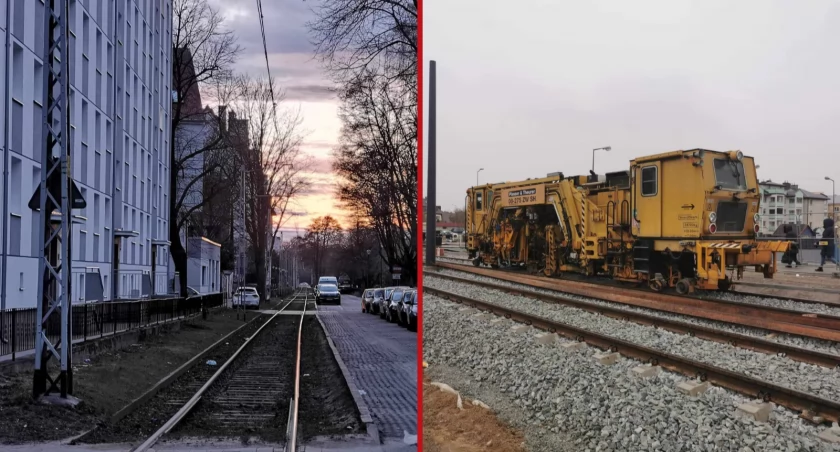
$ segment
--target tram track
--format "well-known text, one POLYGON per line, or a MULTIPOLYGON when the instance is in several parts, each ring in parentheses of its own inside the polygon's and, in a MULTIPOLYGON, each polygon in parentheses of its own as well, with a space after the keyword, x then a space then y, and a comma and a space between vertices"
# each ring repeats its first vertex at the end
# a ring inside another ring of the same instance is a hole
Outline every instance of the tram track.
POLYGON ((314 301, 307 292, 298 292, 292 299, 263 323, 215 373, 183 403, 177 412, 133 451, 138 452, 151 450, 159 441, 170 436, 179 436, 200 433, 222 436, 234 436, 262 430, 270 430, 269 438, 285 440, 287 452, 295 452, 297 443, 298 421, 297 413, 300 382, 300 348, 304 318, 308 309, 314 309, 314 301), (297 346, 294 350, 279 345, 296 338, 297 346), (300 316, 284 315, 298 312, 300 316), (289 356, 290 351, 294 351, 294 357, 289 356), (293 385, 289 381, 294 374, 293 385))
POLYGON ((836 421, 840 418, 840 403, 829 399, 783 386, 699 360, 689 358, 609 335, 556 320, 525 312, 495 303, 425 285, 424 290, 427 294, 459 303, 546 331, 564 336, 574 341, 584 342, 602 350, 609 350, 642 362, 660 366, 666 369, 694 378, 694 377, 748 396, 776 403, 799 412, 801 416, 813 422, 836 421))

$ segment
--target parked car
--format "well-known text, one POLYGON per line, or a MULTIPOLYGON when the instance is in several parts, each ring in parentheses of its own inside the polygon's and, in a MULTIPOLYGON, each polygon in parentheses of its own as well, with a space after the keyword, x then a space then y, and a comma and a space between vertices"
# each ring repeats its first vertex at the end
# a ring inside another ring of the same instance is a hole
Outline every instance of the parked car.
POLYGON ((354 287, 352 283, 353 282, 348 279, 344 279, 339 282, 338 287, 341 293, 345 294, 349 293, 353 293, 354 287))
POLYGON ((401 299, 397 302, 396 315, 396 322, 399 326, 404 327, 405 325, 404 317, 406 306, 413 302, 413 295, 416 290, 412 288, 405 291, 401 299))
POLYGON ((385 287, 383 297, 379 299, 376 305, 376 312, 382 320, 385 318, 386 307, 390 300, 390 297, 396 287, 385 287))
POLYGON ((393 323, 397 322, 398 306, 407 290, 411 289, 408 287, 401 286, 394 289, 386 305, 384 318, 390 323, 393 323))
POLYGON ((298 285, 299 288, 305 289, 309 289, 310 287, 310 285, 308 283, 304 282, 298 285))
POLYGON ((373 295, 374 289, 365 289, 361 297, 361 305, 362 313, 368 312, 370 302, 373 300, 373 295))
POLYGON ((405 293, 401 302, 399 305, 398 318, 398 324, 405 327, 410 331, 417 331, 417 289, 411 289, 405 293))
POLYGON ((340 305, 341 303, 341 295, 337 286, 332 284, 318 284, 316 291, 316 303, 323 304, 330 302, 340 305))
POLYGON ((195 289, 193 287, 187 286, 187 291, 188 297, 199 296, 200 296, 200 293, 195 289))
POLYGON ((233 307, 241 306, 245 308, 259 308, 260 302, 260 297, 256 289, 252 287, 240 287, 235 293, 233 299, 233 307))
POLYGON ((379 306, 380 302, 384 299, 386 291, 382 288, 374 288, 376 289, 371 289, 373 294, 372 298, 366 305, 368 313, 373 314, 379 314, 379 306))

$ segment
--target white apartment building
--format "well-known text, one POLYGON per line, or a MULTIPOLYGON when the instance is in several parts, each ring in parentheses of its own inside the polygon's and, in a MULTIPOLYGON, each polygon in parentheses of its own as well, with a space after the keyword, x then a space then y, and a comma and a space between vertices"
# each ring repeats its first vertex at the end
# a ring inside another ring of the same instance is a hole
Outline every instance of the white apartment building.
MULTIPOLYGON (((168 256, 169 150, 171 94, 171 0, 70 0, 70 67, 71 163, 72 175, 87 202, 87 209, 73 212, 80 220, 72 228, 73 302, 81 302, 142 296, 166 287, 168 256)), ((39 215, 26 206, 41 178, 43 85, 44 0, 0 0, 0 25, 4 54, 0 69, 4 90, 0 94, 4 101, 0 116, 4 124, 2 193, 3 209, 0 281, 2 285, 0 309, 34 307, 37 302, 38 249, 42 240, 37 233, 39 215)))

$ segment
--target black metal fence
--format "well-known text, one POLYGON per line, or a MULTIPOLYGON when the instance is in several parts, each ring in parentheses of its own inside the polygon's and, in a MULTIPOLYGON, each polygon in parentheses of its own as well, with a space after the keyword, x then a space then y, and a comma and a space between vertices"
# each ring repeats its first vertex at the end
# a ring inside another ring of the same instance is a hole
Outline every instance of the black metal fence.
MULTIPOLYGON (((148 299, 133 301, 100 302, 74 305, 72 309, 71 326, 72 339, 74 344, 140 328, 198 315, 202 312, 202 308, 209 309, 225 305, 222 293, 185 298, 148 299)), ((15 360, 18 353, 33 350, 35 346, 35 329, 37 313, 36 308, 0 310, 0 357, 11 355, 11 360, 15 360)), ((53 344, 58 342, 60 334, 60 317, 52 316, 51 320, 55 320, 47 325, 47 336, 53 344)))

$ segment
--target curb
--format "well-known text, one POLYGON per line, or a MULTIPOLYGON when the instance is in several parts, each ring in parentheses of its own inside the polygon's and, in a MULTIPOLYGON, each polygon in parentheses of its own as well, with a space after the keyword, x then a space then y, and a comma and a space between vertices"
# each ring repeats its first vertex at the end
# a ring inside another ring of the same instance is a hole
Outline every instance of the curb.
POLYGON ((326 337, 335 359, 339 366, 359 412, 362 422, 365 424, 368 434, 376 444, 381 444, 381 441, 378 428, 373 419, 367 406, 362 399, 361 395, 354 381, 340 355, 328 331, 320 317, 320 312, 316 312, 316 316, 326 337))

